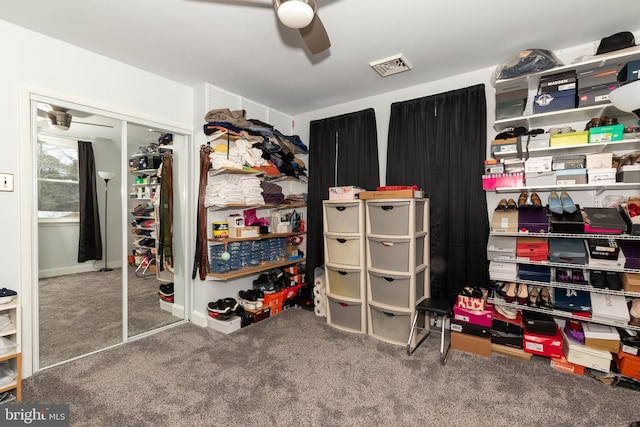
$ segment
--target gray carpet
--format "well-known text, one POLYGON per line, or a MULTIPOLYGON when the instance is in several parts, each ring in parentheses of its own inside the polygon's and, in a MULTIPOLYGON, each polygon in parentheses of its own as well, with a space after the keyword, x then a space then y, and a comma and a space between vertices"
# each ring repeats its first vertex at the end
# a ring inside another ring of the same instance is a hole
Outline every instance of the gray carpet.
MULTIPOLYGON (((40 279, 39 284, 39 312, 40 366, 44 367, 122 342, 122 295, 121 280, 122 268, 107 272, 91 272, 40 279)), ((137 335, 180 320, 160 308, 158 300, 158 280, 135 277, 135 269, 128 267, 129 336, 137 335)))
POLYGON ((403 347, 384 343, 367 336, 344 332, 331 327, 311 312, 291 309, 228 335, 189 324, 184 324, 115 348, 46 370, 23 382, 23 402, 44 404, 69 402, 73 426, 367 426, 375 425, 406 426, 623 426, 640 419, 639 392, 608 386, 592 378, 558 372, 550 368, 547 359, 538 357, 526 362, 497 355, 487 358, 452 350, 446 366, 440 366, 438 355, 439 338, 429 337, 412 356, 407 356, 403 347))

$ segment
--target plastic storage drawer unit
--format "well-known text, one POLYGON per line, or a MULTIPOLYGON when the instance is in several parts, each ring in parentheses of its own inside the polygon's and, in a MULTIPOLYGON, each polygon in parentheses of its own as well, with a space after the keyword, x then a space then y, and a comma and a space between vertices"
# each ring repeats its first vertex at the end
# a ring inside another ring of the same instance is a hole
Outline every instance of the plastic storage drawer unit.
MULTIPOLYGON (((369 307, 369 312, 372 330, 370 335, 382 340, 393 344, 406 345, 410 333, 412 318, 411 313, 381 308, 370 304, 369 307)), ((418 318, 419 326, 424 326, 424 316, 418 318)))
POLYGON ((359 302, 346 302, 329 296, 327 297, 328 303, 327 323, 331 325, 340 328, 355 332, 366 332, 363 321, 363 305, 359 302))
POLYGON ((327 258, 326 262, 334 264, 350 265, 355 266, 360 266, 360 245, 361 237, 359 236, 333 235, 325 234, 325 238, 327 253, 327 258))
POLYGON ((413 232, 419 232, 424 231, 425 227, 424 220, 424 215, 425 201, 398 201, 388 200, 386 201, 367 201, 367 208, 369 223, 368 234, 391 235, 408 235, 413 232), (412 212, 415 226, 414 230, 410 230, 411 218, 412 212))
POLYGON ((421 299, 424 295, 424 291, 425 267, 421 271, 414 275, 406 274, 393 274, 374 271, 368 271, 371 296, 371 300, 380 303, 405 308, 414 308, 415 302, 410 302, 411 291, 411 287, 415 286, 415 300, 421 299))
POLYGON ((339 268, 328 265, 326 267, 326 273, 328 282, 328 286, 330 293, 346 297, 360 299, 364 297, 361 294, 362 269, 351 268, 339 268))
MULTIPOLYGON (((368 237, 368 245, 370 260, 370 267, 377 269, 405 272, 409 272, 411 255, 412 239, 368 237)), ((415 238, 415 263, 414 268, 423 264, 424 260, 424 236, 415 238)))
POLYGON ((359 227, 364 219, 363 210, 363 202, 357 201, 340 201, 339 203, 327 201, 323 201, 324 207, 324 231, 334 233, 359 233, 359 227))

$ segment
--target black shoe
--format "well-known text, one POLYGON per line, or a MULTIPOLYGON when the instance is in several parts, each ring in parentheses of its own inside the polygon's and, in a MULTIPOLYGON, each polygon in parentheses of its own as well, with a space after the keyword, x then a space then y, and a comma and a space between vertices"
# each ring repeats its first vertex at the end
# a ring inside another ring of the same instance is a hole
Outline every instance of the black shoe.
POLYGON ((174 284, 172 283, 164 283, 159 286, 159 293, 164 296, 173 296, 174 294, 174 284))
POLYGON ((589 281, 592 287, 603 289, 606 287, 606 283, 605 272, 597 270, 594 270, 589 273, 589 281))
POLYGON ((618 291, 622 290, 623 286, 622 282, 618 273, 609 271, 610 272, 606 272, 605 280, 606 284, 606 287, 612 290, 618 291))

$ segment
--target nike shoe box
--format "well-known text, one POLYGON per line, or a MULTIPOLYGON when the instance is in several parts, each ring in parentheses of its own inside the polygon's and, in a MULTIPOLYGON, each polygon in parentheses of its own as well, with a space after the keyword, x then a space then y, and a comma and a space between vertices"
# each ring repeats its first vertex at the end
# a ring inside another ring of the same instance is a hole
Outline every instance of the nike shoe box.
POLYGON ((454 306, 454 315, 453 319, 459 321, 470 323, 475 325, 484 327, 491 328, 492 321, 493 315, 493 304, 485 304, 484 310, 473 310, 457 306, 454 306))
POLYGON ((518 275, 519 279, 523 280, 527 280, 543 282, 547 282, 547 283, 551 281, 551 272, 550 267, 546 266, 519 264, 518 267, 518 275))
POLYGON ((523 232, 540 233, 544 233, 548 232, 549 226, 549 221, 546 208, 539 209, 528 208, 526 209, 520 209, 519 213, 518 224, 519 231, 523 232))
POLYGON ((550 222, 549 231, 559 233, 584 233, 585 229, 585 226, 583 218, 581 214, 579 205, 576 205, 577 211, 572 214, 566 213, 559 215, 554 214, 550 215, 550 222))
POLYGON ((488 240, 487 247, 487 257, 489 261, 508 262, 516 262, 516 241, 515 237, 490 235, 488 240))
POLYGON ((525 335, 528 333, 532 334, 550 336, 555 336, 557 333, 557 327, 553 317, 551 314, 529 311, 525 311, 523 315, 525 335))
POLYGON ((540 237, 517 237, 516 254, 518 260, 527 261, 547 261, 549 252, 547 239, 540 237))
POLYGON ((640 356, 635 356, 621 351, 614 355, 614 360, 619 369, 621 374, 636 379, 640 380, 640 356))
POLYGON ((584 242, 582 239, 561 238, 548 238, 549 254, 549 259, 551 262, 576 264, 581 265, 585 265, 586 261, 586 250, 584 242))
POLYGON ((563 342, 562 337, 558 328, 554 322, 555 331, 554 335, 542 335, 529 332, 525 330, 524 337, 524 351, 532 354, 541 356, 559 358, 563 356, 563 347, 562 349, 563 342))
POLYGON ((451 331, 472 335, 484 338, 491 338, 491 330, 489 327, 477 325, 467 322, 453 318, 451 321, 450 326, 451 331))

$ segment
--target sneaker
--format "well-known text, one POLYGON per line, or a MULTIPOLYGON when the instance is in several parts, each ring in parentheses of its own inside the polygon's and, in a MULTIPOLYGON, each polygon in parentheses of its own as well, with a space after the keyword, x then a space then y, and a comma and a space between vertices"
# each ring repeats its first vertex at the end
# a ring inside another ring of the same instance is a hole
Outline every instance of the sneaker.
POLYGON ((164 283, 166 284, 161 284, 159 287, 159 291, 160 295, 165 296, 173 296, 174 294, 174 284, 172 283, 164 283))
POLYGON ((0 304, 5 304, 9 303, 15 299, 17 295, 17 292, 10 289, 5 288, 1 288, 3 289, 0 289, 0 304))
POLYGON ((239 297, 242 302, 247 308, 252 309, 261 308, 263 305, 264 295, 262 291, 255 289, 248 290, 242 290, 238 292, 239 297))

